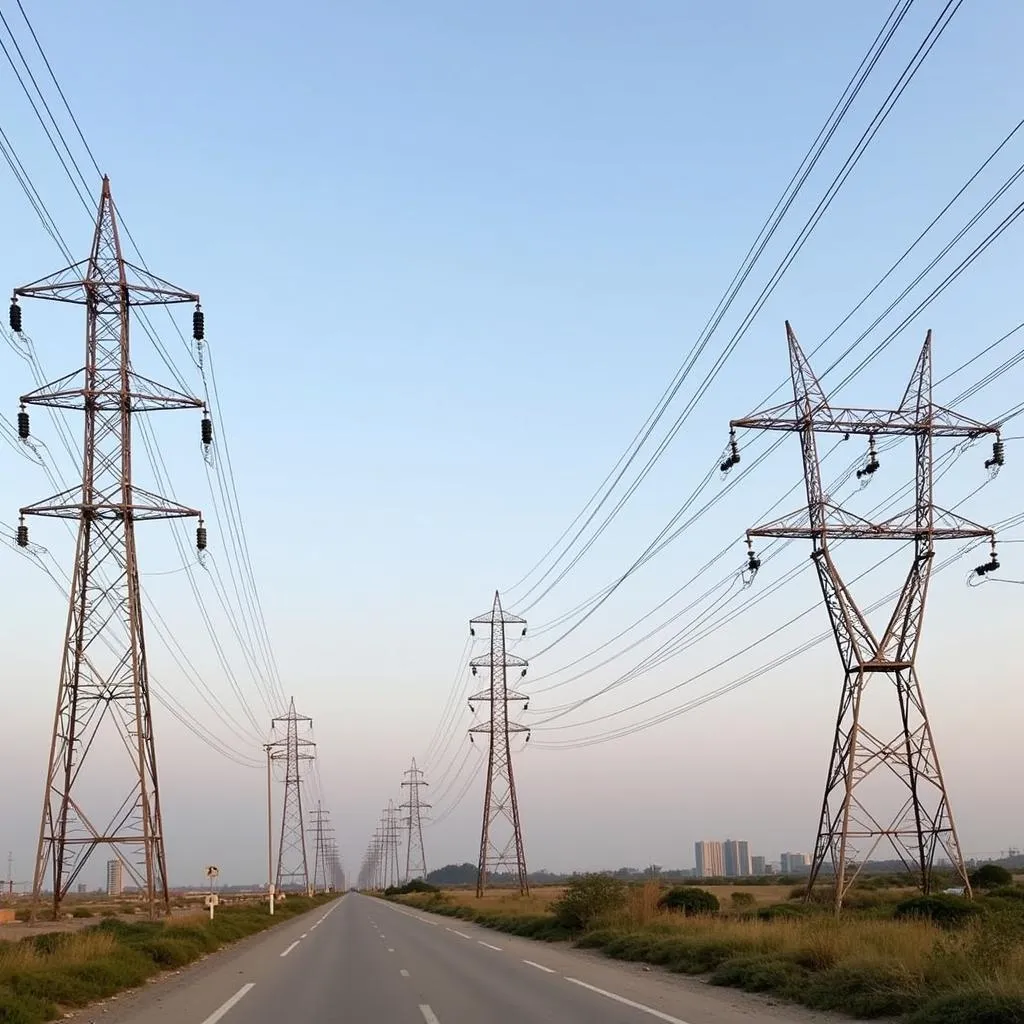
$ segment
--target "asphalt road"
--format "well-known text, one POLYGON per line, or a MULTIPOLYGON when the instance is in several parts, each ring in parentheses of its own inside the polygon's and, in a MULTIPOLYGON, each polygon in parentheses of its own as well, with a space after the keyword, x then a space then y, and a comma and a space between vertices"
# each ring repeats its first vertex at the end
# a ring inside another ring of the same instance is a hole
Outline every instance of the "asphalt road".
POLYGON ((510 937, 456 920, 427 915, 367 897, 352 894, 210 958, 199 965, 149 985, 140 992, 76 1014, 73 1020, 122 1024, 312 1024, 536 1024, 649 1024, 656 1019, 671 1024, 740 1024, 825 1021, 833 1018, 706 986, 697 981, 617 963, 578 951, 510 937))

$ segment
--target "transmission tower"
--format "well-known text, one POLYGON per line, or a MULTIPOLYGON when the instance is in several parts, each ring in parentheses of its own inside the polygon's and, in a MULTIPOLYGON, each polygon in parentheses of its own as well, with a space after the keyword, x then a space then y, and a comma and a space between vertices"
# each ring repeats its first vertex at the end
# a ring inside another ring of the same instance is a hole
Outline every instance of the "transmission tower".
POLYGON ((429 785, 423 778, 423 772, 417 768, 415 757, 410 768, 404 774, 408 779, 402 783, 403 788, 409 788, 409 801, 400 805, 409 812, 405 821, 408 833, 405 879, 406 883, 413 878, 426 878, 427 872, 422 830, 421 810, 430 808, 430 804, 422 803, 419 793, 420 787, 429 785))
POLYGON ((314 820, 313 827, 310 831, 314 838, 314 868, 312 878, 312 885, 313 891, 329 891, 332 887, 332 872, 333 868, 330 851, 332 841, 329 836, 335 831, 329 824, 330 813, 322 809, 318 801, 317 808, 312 814, 314 820))
POLYGON ((399 812, 393 800, 389 800, 382 818, 382 855, 383 865, 382 888, 401 885, 402 881, 400 874, 399 862, 400 830, 399 812))
MULTIPOLYGON (((33 909, 37 906, 50 869, 55 913, 98 846, 108 846, 146 898, 152 916, 160 903, 169 912, 168 886, 134 525, 140 521, 201 516, 199 512, 134 486, 132 470, 132 414, 167 409, 204 407, 202 401, 151 381, 133 370, 130 346, 130 307, 194 303, 193 336, 203 340, 204 320, 198 297, 124 261, 109 180, 104 177, 89 257, 52 275, 15 290, 9 315, 12 330, 22 332, 21 297, 85 305, 86 347, 84 368, 22 396, 18 422, 21 439, 29 438, 28 405, 85 412, 81 485, 21 509, 16 541, 22 548, 29 544, 25 517, 33 515, 77 520, 78 537, 33 882, 33 909), (120 775, 128 785, 106 802, 98 794, 110 792, 108 762, 98 774, 100 757, 89 757, 94 748, 113 757, 128 755, 120 775)), ((201 433, 205 445, 212 441, 211 420, 204 414, 201 433)), ((196 538, 200 552, 207 544, 201 517, 196 538)))
POLYGON ((976 570, 980 575, 998 568, 993 531, 938 507, 933 501, 933 447, 935 438, 974 439, 991 433, 997 436, 989 469, 1003 465, 1003 445, 997 427, 975 421, 933 403, 932 397, 932 337, 929 331, 902 401, 895 411, 831 406, 786 322, 794 401, 732 422, 730 466, 739 461, 734 437, 736 428, 790 431, 800 435, 808 509, 748 531, 748 568, 755 573, 759 565, 751 537, 811 539, 812 555, 845 673, 807 895, 828 860, 834 872, 836 910, 879 844, 890 844, 924 893, 931 891, 937 855, 945 856, 969 894, 970 888, 916 668, 935 540, 986 538, 993 544, 990 561, 976 570), (868 436, 867 460, 857 476, 867 481, 879 468, 875 439, 884 436, 913 437, 916 455, 915 500, 912 508, 881 522, 868 521, 838 506, 823 489, 815 437, 817 432, 868 436), (913 543, 915 553, 900 593, 882 634, 874 632, 832 559, 831 541, 884 540, 913 543))
POLYGON ((529 741, 529 728, 508 720, 509 701, 524 701, 524 711, 528 705, 528 697, 507 688, 506 671, 509 667, 521 667, 521 675, 526 676, 528 661, 506 651, 506 624, 522 625, 521 636, 526 634, 525 620, 502 609, 497 590, 491 611, 470 621, 470 634, 475 637, 474 625, 488 624, 490 629, 490 651, 470 661, 471 671, 475 676, 479 667, 488 667, 490 671, 490 687, 469 697, 471 712, 475 701, 490 703, 490 722, 469 729, 471 741, 475 732, 489 734, 489 753, 478 868, 477 897, 483 896, 489 874, 504 869, 515 876, 521 893, 528 894, 529 888, 510 748, 510 733, 525 733, 529 741), (504 818, 504 830, 499 825, 497 839, 495 825, 504 818))
POLYGON ((276 891, 281 892, 286 884, 300 889, 308 894, 311 888, 305 837, 306 833, 303 815, 300 766, 302 761, 311 761, 314 755, 308 752, 316 744, 311 740, 298 734, 300 723, 312 724, 311 718, 297 714, 293 697, 290 702, 288 714, 273 719, 273 728, 282 723, 286 730, 286 736, 270 745, 274 750, 272 758, 285 761, 285 773, 281 828, 276 880, 276 891))

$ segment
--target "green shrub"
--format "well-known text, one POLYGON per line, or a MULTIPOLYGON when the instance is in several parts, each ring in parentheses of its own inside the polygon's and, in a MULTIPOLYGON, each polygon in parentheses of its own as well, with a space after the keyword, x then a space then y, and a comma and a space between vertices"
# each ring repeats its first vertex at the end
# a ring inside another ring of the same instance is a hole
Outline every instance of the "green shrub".
POLYGON ((730 896, 730 902, 733 908, 738 909, 745 909, 755 906, 756 900, 753 894, 745 892, 733 892, 730 896))
POLYGON ((783 918, 796 918, 809 916, 813 911, 810 906, 803 904, 774 904, 758 909, 757 915, 760 920, 768 921, 783 918))
POLYGON ((986 893, 987 897, 1020 901, 1024 901, 1024 886, 1010 885, 998 887, 990 890, 986 893))
POLYGON ((927 919, 942 927, 949 928, 957 928, 966 924, 980 913, 980 908, 964 897, 940 894, 928 896, 917 896, 904 900, 897 904, 893 915, 895 919, 927 919))
POLYGON ((733 956, 719 965, 710 978, 711 984, 741 988, 746 991, 770 993, 794 1000, 806 986, 808 972, 792 961, 770 954, 733 956))
POLYGON ((82 907, 77 907, 72 912, 72 917, 79 919, 91 918, 95 916, 94 911, 88 908, 82 907))
POLYGON ((992 889, 1013 884, 1013 876, 1007 869, 995 864, 986 864, 974 871, 969 877, 971 887, 978 889, 992 889))
POLYGON ((927 1003, 907 1018, 907 1024, 1024 1024, 1024 998, 1017 996, 1002 996, 982 991, 942 996, 927 1003))
POLYGON ((890 964, 866 963, 862 964, 842 964, 811 974, 806 987, 801 993, 800 1001, 811 1008, 823 1010, 839 1010, 861 1019, 897 1016, 920 1005, 921 993, 919 986, 901 966, 890 964))
POLYGON ((579 932, 603 915, 622 909, 626 905, 627 887, 623 880, 604 874, 588 874, 573 879, 560 897, 552 903, 551 908, 559 924, 570 931, 579 932))
POLYGON ((685 916, 706 915, 712 915, 718 912, 720 905, 716 896, 712 892, 691 886, 679 886, 671 889, 660 898, 658 902, 659 908, 671 911, 682 912, 685 916))

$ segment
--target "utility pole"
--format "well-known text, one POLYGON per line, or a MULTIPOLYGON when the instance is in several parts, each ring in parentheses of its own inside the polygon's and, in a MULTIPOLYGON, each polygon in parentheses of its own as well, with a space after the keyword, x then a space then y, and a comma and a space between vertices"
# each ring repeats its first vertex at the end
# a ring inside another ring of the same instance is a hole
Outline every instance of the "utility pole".
POLYGON ((509 701, 524 701, 524 711, 528 706, 528 697, 507 688, 506 670, 510 667, 521 667, 521 675, 525 677, 528 662, 506 650, 506 624, 522 625, 521 635, 526 635, 526 620, 502 609, 497 590, 491 611, 470 621, 470 635, 475 636, 475 625, 488 624, 490 631, 490 651, 470 662, 473 676, 481 666, 490 669, 490 687, 469 697, 471 713, 475 701, 490 702, 490 721, 469 729, 471 742, 475 732, 489 735, 489 752, 478 868, 477 897, 483 896, 489 874, 504 869, 515 875, 521 894, 529 894, 529 888, 510 746, 510 734, 524 733, 529 741, 529 728, 508 720, 509 701), (496 837, 495 824, 504 818, 505 830, 496 837))
POLYGON ((421 813, 422 809, 429 809, 431 805, 422 803, 419 793, 420 787, 430 785, 423 779, 423 772, 417 768, 414 757, 410 769, 403 774, 408 778, 402 784, 403 788, 409 788, 409 801, 400 805, 409 812, 406 821, 408 836, 405 877, 406 883, 413 878, 426 878, 427 872, 422 830, 422 822, 421 813))
POLYGON ((274 753, 274 744, 268 743, 263 745, 267 756, 267 844, 268 866, 268 888, 269 914, 273 917, 275 910, 275 878, 273 864, 273 828, 272 805, 272 765, 274 753))
POLYGON ((312 740, 299 735, 299 723, 312 724, 312 718, 297 714, 293 697, 290 702, 288 714, 273 719, 273 727, 284 723, 286 730, 285 738, 271 744, 276 750, 271 756, 284 760, 286 765, 276 883, 276 889, 279 894, 286 884, 300 887, 307 896, 310 892, 310 883, 302 802, 300 765, 302 761, 312 761, 314 755, 307 752, 316 745, 312 740))
POLYGON ((314 865, 312 886, 314 891, 321 891, 320 881, 322 880, 322 891, 327 892, 332 887, 331 878, 331 864, 329 857, 330 834, 335 831, 329 824, 329 812, 323 811, 319 801, 313 814, 314 824, 310 831, 314 836, 314 865))
POLYGON ((786 322, 794 400, 731 423, 731 452, 724 469, 739 461, 734 435, 737 428, 790 431, 801 437, 808 512, 801 511, 748 531, 748 569, 755 573, 760 564, 750 538, 804 538, 812 541, 812 556, 845 673, 807 895, 828 860, 834 872, 836 913, 867 861, 882 843, 890 845, 925 894, 932 890, 936 856, 943 853, 969 894, 970 887, 916 667, 935 540, 979 538, 992 542, 990 561, 974 570, 981 576, 998 568, 993 531, 938 507, 933 501, 933 447, 935 438, 971 439, 996 434, 989 469, 1004 463, 998 427, 974 421, 932 401, 932 336, 929 330, 901 404, 894 410, 870 410, 830 405, 788 322, 786 322), (914 506, 882 522, 870 522, 836 505, 823 490, 815 437, 817 432, 868 436, 867 460, 857 477, 868 480, 880 467, 874 442, 880 436, 902 436, 914 439, 916 461, 914 506), (832 559, 832 540, 889 540, 914 544, 913 560, 883 634, 875 633, 832 559))
MULTIPOLYGON (((204 320, 198 297, 124 261, 109 180, 104 176, 90 254, 85 260, 14 291, 10 312, 11 329, 22 332, 21 298, 38 298, 86 306, 85 368, 22 396, 18 422, 21 439, 29 438, 28 405, 85 412, 81 485, 21 509, 16 541, 22 548, 29 544, 26 515, 77 520, 78 536, 33 881, 33 914, 50 870, 54 914, 97 847, 109 846, 144 894, 152 917, 159 906, 169 913, 168 884, 135 535, 136 522, 201 516, 198 511, 133 486, 132 427, 134 414, 167 409, 203 409, 202 401, 144 378, 133 369, 130 346, 131 307, 193 302, 193 338, 198 342, 204 338, 204 320), (126 787, 108 801, 97 795, 111 792, 109 759, 127 754, 127 762, 120 772, 126 787), (103 764, 90 753, 103 750, 103 764)), ((212 423, 206 412, 201 424, 203 445, 212 443, 212 423)), ((200 517, 195 541, 200 552, 206 547, 206 530, 200 517)))

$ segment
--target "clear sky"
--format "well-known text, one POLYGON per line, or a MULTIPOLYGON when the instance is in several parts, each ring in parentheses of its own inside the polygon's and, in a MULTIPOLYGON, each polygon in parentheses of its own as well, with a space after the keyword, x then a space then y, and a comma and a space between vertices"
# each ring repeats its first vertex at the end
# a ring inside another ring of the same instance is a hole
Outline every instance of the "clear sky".
MULTIPOLYGON (((737 836, 768 857, 812 846, 840 679, 834 647, 824 644, 710 703, 628 737, 584 747, 557 746, 647 719, 731 683, 828 628, 808 570, 713 633, 702 628, 808 561, 806 545, 793 544, 765 565, 751 589, 728 588, 745 555, 739 536, 800 480, 799 450, 792 437, 550 652, 562 629, 540 632, 623 573, 693 492, 724 448, 729 419, 749 412, 786 378, 785 318, 811 350, 828 336, 1020 120, 1022 12, 1001 0, 966 0, 663 458, 579 562, 537 601, 567 562, 528 594, 551 560, 516 588, 594 493, 672 378, 891 8, 889 2, 521 2, 214 4, 183 0, 173 10, 115 0, 100 9, 59 0, 25 7, 134 238, 154 272, 202 295, 241 513, 282 687, 313 720, 322 790, 350 876, 413 755, 426 770, 438 820, 425 834, 430 865, 476 859, 482 785, 477 752, 466 755, 468 677, 454 679, 471 616, 488 609, 496 586, 531 624, 528 722, 539 726, 516 760, 529 866, 556 869, 692 864, 694 839, 737 836), (544 717, 608 685, 684 627, 683 650, 541 729, 544 717), (814 610, 776 637, 646 706, 586 725, 693 677, 812 606, 814 610), (623 638, 572 666, 671 596, 731 540, 733 551, 623 638)), ((965 851, 984 855, 1023 842, 1009 777, 1024 703, 1017 685, 1022 587, 963 585, 980 549, 935 578, 920 667, 965 851)), ((34 564, 0 548, 7 727, 0 761, 5 778, 0 843, 14 852, 16 881, 29 878, 65 612, 60 594, 34 564)), ((263 877, 263 774, 222 758, 158 706, 156 726, 172 879, 198 878, 205 863, 220 863, 224 882, 263 877)), ((139 544, 147 596, 202 677, 242 726, 214 717, 160 637, 150 635, 153 675, 216 736, 257 763, 270 715, 252 678, 253 643, 236 638, 210 571, 194 571, 210 620, 260 734, 234 694, 165 525, 147 526, 139 544)), ((851 404, 897 403, 927 327, 934 328, 937 380, 1020 323, 1021 231, 1012 225, 841 393, 851 404)), ((1015 182, 891 313, 882 314, 1024 160, 1022 129, 813 361, 823 370, 879 318, 883 320, 825 382, 839 383, 1023 198, 1015 182)), ((651 441, 652 451, 727 344, 944 5, 917 0, 651 441)), ((88 249, 89 219, 6 60, 0 59, 0 124, 77 256, 88 249)), ((235 601, 224 517, 213 509, 193 418, 183 412, 155 424, 176 497, 208 510, 212 563, 235 601)), ((63 260, 5 165, 0 279, 15 286, 57 269, 63 260)), ((26 304, 26 326, 49 378, 81 365, 81 313, 26 304)), ((0 522, 53 490, 41 469, 0 446, 0 522)), ((987 524, 1020 512, 1022 491, 1013 442, 1004 472, 960 509, 987 524)), ((97 195, 98 180, 13 3, 3 10, 97 195)), ((840 488, 861 512, 887 499, 910 479, 910 451, 895 447, 865 492, 840 488)), ((965 399, 963 412, 988 420, 1020 402, 1020 366, 965 399)), ((936 388, 939 401, 952 401, 1021 348, 1018 334, 936 388)), ((983 444, 956 460, 937 497, 951 507, 985 481, 983 444)), ((31 367, 5 344, 0 351, 9 422, 32 382, 31 367)), ((68 569, 73 542, 58 522, 34 521, 31 535, 68 569)), ((155 320, 190 387, 201 383, 178 337, 155 320)), ((33 425, 65 473, 73 467, 41 411, 33 425)), ((868 603, 896 585, 888 569, 865 578, 858 591, 868 603)), ((148 341, 136 339, 142 372, 169 378, 148 341)), ((851 575, 889 552, 872 545, 848 556, 851 575)), ((848 446, 825 465, 829 481, 863 454, 848 446)), ((1016 545, 1005 546, 1005 577, 1024 579, 1016 545)), ((647 457, 648 447, 604 510, 610 510, 647 457)), ((145 452, 139 452, 140 483, 154 483, 145 452)), ((750 437, 744 467, 767 443, 750 437)), ((714 478, 693 511, 725 485, 714 478)), ((796 489, 776 513, 800 507, 796 489)))

